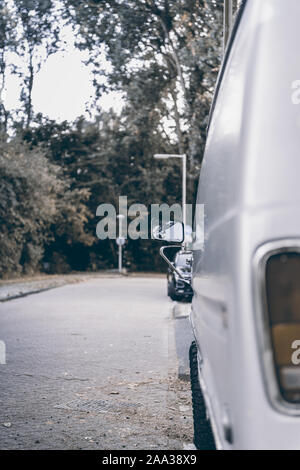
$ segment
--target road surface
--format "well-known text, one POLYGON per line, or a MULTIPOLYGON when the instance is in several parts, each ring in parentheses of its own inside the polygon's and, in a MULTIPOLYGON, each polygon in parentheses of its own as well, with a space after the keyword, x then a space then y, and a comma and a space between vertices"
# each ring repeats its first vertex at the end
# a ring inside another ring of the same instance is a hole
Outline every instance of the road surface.
POLYGON ((189 384, 177 379, 177 363, 171 303, 165 293, 165 283, 162 278, 103 278, 66 286, 0 304, 0 339, 6 343, 7 365, 0 365, 0 449, 182 449, 184 444, 192 441, 192 423, 191 418, 189 384))

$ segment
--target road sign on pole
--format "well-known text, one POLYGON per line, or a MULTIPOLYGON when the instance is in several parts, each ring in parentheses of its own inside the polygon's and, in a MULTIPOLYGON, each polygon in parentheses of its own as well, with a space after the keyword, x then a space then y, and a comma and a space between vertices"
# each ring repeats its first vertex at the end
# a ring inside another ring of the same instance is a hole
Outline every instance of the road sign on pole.
POLYGON ((121 237, 118 237, 116 240, 117 245, 119 246, 123 246, 125 243, 125 238, 121 237))
POLYGON ((119 273, 122 273, 123 268, 122 265, 122 248, 125 243, 125 238, 121 237, 118 237, 116 240, 116 242, 118 246, 118 267, 119 273))

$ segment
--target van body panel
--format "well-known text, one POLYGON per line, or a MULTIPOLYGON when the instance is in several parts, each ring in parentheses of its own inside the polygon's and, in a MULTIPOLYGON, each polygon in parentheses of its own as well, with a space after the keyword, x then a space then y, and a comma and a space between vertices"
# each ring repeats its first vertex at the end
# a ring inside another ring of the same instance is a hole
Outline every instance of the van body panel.
POLYGON ((203 361, 200 372, 205 384, 213 421, 221 440, 222 447, 228 449, 300 449, 300 417, 275 409, 268 394, 258 329, 260 328, 254 257, 260 246, 282 240, 300 240, 300 107, 297 102, 296 83, 300 78, 300 60, 294 49, 300 42, 300 0, 289 0, 288 5, 280 0, 248 0, 228 58, 212 116, 200 178, 197 203, 205 206, 205 241, 203 250, 194 249, 193 280, 194 294, 191 319, 203 361), (233 443, 226 442, 223 423, 227 420, 231 423, 233 434, 233 443))

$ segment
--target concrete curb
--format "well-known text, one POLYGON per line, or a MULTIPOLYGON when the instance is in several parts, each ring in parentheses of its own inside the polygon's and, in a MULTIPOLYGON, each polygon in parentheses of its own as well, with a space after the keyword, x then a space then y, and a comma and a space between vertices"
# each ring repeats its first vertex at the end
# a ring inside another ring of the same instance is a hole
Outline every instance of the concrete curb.
POLYGON ((174 302, 173 307, 173 317, 176 319, 188 318, 189 316, 190 311, 191 307, 191 304, 183 304, 176 302, 174 302))
POLYGON ((172 308, 172 310, 174 321, 176 348, 178 363, 178 379, 185 381, 190 381, 189 353, 190 344, 191 344, 193 340, 193 336, 189 320, 189 315, 191 304, 185 304, 174 302, 172 308))
POLYGON ((30 291, 14 295, 8 296, 4 298, 0 298, 0 302, 5 302, 16 299, 39 293, 60 287, 62 286, 60 285, 56 285, 58 286, 53 286, 30 291))

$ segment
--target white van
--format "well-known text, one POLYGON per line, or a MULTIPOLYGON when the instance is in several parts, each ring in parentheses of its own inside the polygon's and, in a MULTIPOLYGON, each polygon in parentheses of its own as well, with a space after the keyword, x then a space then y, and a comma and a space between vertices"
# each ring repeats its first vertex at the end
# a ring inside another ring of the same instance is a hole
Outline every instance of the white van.
POLYGON ((300 183, 300 54, 298 50, 300 42, 300 0, 247 0, 242 3, 227 49, 217 85, 209 123, 206 149, 200 177, 197 204, 205 204, 205 238, 204 249, 198 249, 198 238, 202 240, 203 235, 196 222, 193 256, 193 284, 194 294, 190 319, 195 338, 190 352, 195 428, 195 443, 197 448, 240 449, 300 449, 300 183))

